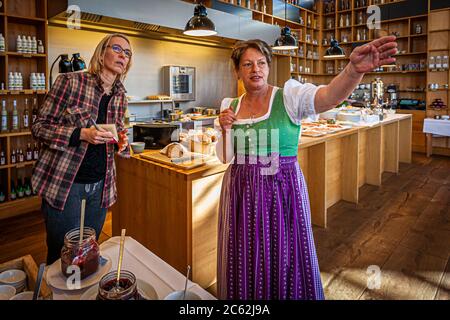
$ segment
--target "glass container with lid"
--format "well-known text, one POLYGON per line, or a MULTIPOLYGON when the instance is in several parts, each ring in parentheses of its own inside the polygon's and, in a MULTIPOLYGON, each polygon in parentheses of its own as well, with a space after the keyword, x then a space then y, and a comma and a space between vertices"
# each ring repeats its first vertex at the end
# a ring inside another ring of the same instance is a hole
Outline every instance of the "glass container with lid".
POLYGON ((80 243, 80 229, 78 228, 73 229, 67 233, 64 238, 64 245, 61 251, 61 271, 67 278, 74 273, 67 267, 74 266, 79 266, 81 274, 81 280, 96 272, 99 266, 100 250, 96 238, 96 233, 93 228, 85 227, 83 233, 83 238, 80 243))
POLYGON ((139 294, 137 285, 137 281, 135 275, 131 272, 123 269, 120 273, 120 279, 117 285, 117 271, 113 271, 108 273, 100 280, 98 293, 97 300, 144 300, 144 298, 139 294))

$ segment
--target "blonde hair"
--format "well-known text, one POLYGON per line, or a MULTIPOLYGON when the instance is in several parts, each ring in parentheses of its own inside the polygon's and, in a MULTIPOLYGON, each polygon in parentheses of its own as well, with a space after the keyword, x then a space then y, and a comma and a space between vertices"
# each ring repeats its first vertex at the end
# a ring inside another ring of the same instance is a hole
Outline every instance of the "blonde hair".
MULTIPOLYGON (((89 73, 99 75, 102 71, 104 66, 103 65, 104 57, 106 52, 106 48, 107 48, 112 38, 119 37, 127 41, 131 45, 129 40, 127 36, 123 34, 118 33, 114 33, 106 36, 99 42, 96 48, 92 57, 91 58, 88 70, 89 73)), ((123 74, 117 76, 116 80, 118 79, 122 81, 124 80, 132 64, 132 55, 128 61, 126 68, 123 74)))

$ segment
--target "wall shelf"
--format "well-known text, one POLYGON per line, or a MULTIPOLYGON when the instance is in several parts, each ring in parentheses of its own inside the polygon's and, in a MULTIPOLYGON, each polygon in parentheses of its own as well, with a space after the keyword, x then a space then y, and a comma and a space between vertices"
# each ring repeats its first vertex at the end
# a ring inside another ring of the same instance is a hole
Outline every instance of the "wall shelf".
MULTIPOLYGON (((28 111, 31 118, 33 102, 35 98, 38 107, 43 104, 44 95, 49 91, 28 89, 18 90, 9 90, 9 72, 18 72, 22 74, 24 88, 30 88, 30 73, 43 73, 48 80, 48 45, 47 0, 9 0, 3 2, 1 17, 1 31, 5 37, 6 52, 0 52, 0 82, 5 83, 5 90, 0 90, 0 99, 6 101, 8 114, 12 114, 12 101, 16 99, 20 122, 25 108, 25 99, 28 99, 28 111), (42 40, 45 54, 16 53, 16 41, 17 35, 35 36, 37 40, 42 40)), ((5 152, 5 156, 8 164, 0 168, 0 187, 6 198, 10 199, 12 181, 17 187, 17 180, 31 177, 32 168, 35 161, 10 164, 12 149, 21 149, 25 153, 27 144, 35 144, 30 130, 18 132, 0 132, 0 149, 5 152)), ((0 219, 39 209, 40 201, 38 197, 34 196, 0 203, 0 219)))

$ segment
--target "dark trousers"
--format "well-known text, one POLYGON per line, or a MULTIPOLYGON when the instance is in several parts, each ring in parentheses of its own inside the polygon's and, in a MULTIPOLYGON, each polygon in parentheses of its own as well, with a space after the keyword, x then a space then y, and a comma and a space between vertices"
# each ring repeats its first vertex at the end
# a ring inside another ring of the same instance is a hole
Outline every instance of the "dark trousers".
POLYGON ((72 229, 80 227, 81 207, 81 203, 82 199, 86 199, 85 217, 85 227, 90 227, 96 230, 97 241, 102 230, 107 211, 107 208, 101 208, 102 195, 104 183, 102 179, 100 182, 89 184, 82 184, 74 183, 71 188, 63 211, 51 207, 44 199, 42 202, 42 209, 46 224, 48 253, 47 254, 47 265, 51 264, 60 258, 61 250, 64 244, 64 237, 66 233, 72 229))

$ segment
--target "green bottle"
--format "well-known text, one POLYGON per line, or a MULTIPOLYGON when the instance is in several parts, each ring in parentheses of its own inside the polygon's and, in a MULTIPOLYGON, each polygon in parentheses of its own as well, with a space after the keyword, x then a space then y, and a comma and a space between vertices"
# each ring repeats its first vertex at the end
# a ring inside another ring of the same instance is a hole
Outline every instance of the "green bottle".
POLYGON ((10 198, 11 200, 15 200, 17 197, 17 195, 15 189, 14 182, 11 182, 11 191, 10 198))
POLYGON ((3 132, 7 132, 8 130, 8 113, 6 107, 6 102, 4 99, 2 102, 2 108, 1 115, 2 119, 1 124, 1 131, 3 132))
POLYGON ((15 99, 13 102, 13 106, 12 123, 12 129, 15 130, 19 130, 19 118, 17 108, 17 103, 15 99))

